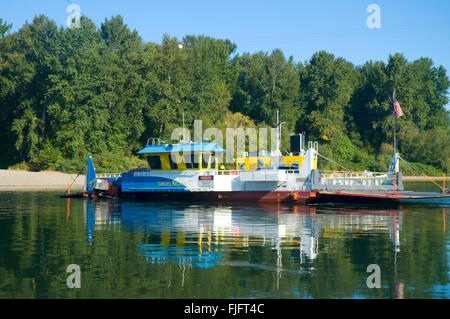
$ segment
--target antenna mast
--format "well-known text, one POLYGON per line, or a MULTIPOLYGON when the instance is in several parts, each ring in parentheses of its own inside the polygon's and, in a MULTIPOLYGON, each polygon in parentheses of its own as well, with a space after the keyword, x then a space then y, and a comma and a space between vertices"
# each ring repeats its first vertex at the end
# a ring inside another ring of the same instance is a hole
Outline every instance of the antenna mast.
POLYGON ((277 132, 276 130, 277 136, 276 147, 275 154, 279 156, 282 155, 280 150, 281 144, 281 125, 285 123, 283 122, 279 123, 279 109, 277 109, 277 132))
POLYGON ((185 142, 185 130, 184 115, 184 111, 182 114, 182 119, 183 131, 183 135, 182 144, 186 143, 185 142))

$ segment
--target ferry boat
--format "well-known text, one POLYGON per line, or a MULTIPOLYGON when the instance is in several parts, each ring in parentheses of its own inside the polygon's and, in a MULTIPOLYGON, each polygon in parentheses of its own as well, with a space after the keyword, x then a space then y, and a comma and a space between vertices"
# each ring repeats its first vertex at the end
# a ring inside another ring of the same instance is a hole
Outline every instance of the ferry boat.
POLYGON ((85 196, 100 197, 121 197, 133 199, 141 199, 177 201, 269 202, 284 203, 288 202, 307 203, 336 202, 389 203, 425 203, 450 204, 450 196, 447 192, 439 193, 423 193, 404 191, 402 180, 402 174, 399 170, 399 153, 394 154, 388 172, 321 171, 317 169, 318 155, 318 143, 312 141, 306 142, 304 134, 291 134, 290 139, 290 153, 283 155, 280 150, 281 133, 279 123, 277 129, 277 145, 275 151, 266 153, 262 152, 251 154, 245 153, 235 159, 235 169, 231 170, 220 169, 218 158, 227 151, 215 143, 203 142, 172 144, 156 143, 153 138, 153 144, 145 146, 138 154, 143 155, 148 163, 147 167, 126 172, 109 174, 96 174, 91 156, 88 160, 88 167, 85 196))
MULTIPOLYGON (((137 153, 143 155, 148 163, 148 167, 144 169, 137 169, 119 174, 96 174, 90 157, 88 161, 88 180, 87 191, 96 196, 116 196, 129 198, 198 201, 218 201, 283 202, 290 201, 307 202, 316 196, 316 192, 311 189, 310 179, 312 170, 316 169, 317 163, 317 156, 313 147, 291 155, 282 156, 271 153, 266 154, 262 153, 252 156, 245 154, 241 157, 236 159, 236 169, 232 170, 219 169, 218 155, 227 151, 214 143, 205 143, 201 142, 171 145, 148 145, 137 153)), ((303 136, 299 134, 298 139, 303 136)))

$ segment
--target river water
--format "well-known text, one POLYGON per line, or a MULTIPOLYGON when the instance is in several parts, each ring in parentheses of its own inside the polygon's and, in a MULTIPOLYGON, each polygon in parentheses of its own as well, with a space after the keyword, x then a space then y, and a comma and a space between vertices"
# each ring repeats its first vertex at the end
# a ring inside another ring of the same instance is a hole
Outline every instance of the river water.
MULTIPOLYGON (((450 239, 446 214, 450 207, 420 205, 395 207, 332 205, 267 205, 168 203, 104 200, 62 199, 55 196, 56 192, 0 192, 0 298, 450 298, 450 239), (68 265, 79 265, 79 288, 68 288, 68 265), (378 280, 381 287, 369 288, 378 280), (374 271, 369 265, 380 267, 374 271)), ((423 190, 431 186, 425 183, 406 183, 407 188, 423 190)))

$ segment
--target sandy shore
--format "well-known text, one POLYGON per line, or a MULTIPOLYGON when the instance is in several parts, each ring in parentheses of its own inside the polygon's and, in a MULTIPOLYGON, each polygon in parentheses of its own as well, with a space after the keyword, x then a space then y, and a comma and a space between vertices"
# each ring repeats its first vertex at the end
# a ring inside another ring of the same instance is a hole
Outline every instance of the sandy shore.
MULTIPOLYGON (((402 177, 403 181, 429 181, 430 179, 434 181, 443 181, 443 177, 433 177, 415 176, 404 176, 402 177)), ((448 180, 449 181, 450 181, 450 177, 446 176, 446 184, 448 180)))
POLYGON ((67 174, 59 172, 49 171, 33 172, 18 170, 0 170, 0 191, 23 190, 67 190, 68 184, 69 182, 71 185, 71 190, 81 190, 85 183, 85 175, 81 175, 76 178, 78 174, 67 174))

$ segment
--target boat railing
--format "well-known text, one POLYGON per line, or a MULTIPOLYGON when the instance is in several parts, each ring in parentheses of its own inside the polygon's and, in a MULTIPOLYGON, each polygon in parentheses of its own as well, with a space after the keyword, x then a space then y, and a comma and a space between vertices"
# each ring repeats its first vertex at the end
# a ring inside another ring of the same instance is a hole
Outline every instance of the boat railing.
POLYGON ((96 177, 99 178, 112 178, 121 177, 122 175, 122 173, 96 173, 96 177))
POLYGON ((322 173, 322 178, 326 177, 329 178, 359 178, 363 177, 368 178, 376 178, 389 179, 393 179, 393 177, 388 176, 393 174, 392 173, 386 172, 372 172, 366 171, 362 172, 354 171, 332 171, 324 170, 322 173))
MULTIPOLYGON (((241 171, 239 170, 214 170, 213 173, 215 175, 240 175, 241 171)), ((299 170, 297 169, 293 169, 295 170, 279 170, 280 172, 284 172, 287 174, 299 174, 299 170)), ((258 172, 260 171, 254 170, 245 170, 245 172, 258 172)))
POLYGON ((321 175, 321 179, 323 184, 330 184, 334 185, 338 184, 343 185, 365 184, 384 185, 389 185, 393 183, 394 177, 392 173, 386 172, 370 172, 366 171, 364 172, 342 171, 324 171, 321 175))
POLYGON ((216 175, 240 175, 240 171, 238 170, 213 170, 213 174, 216 175))

